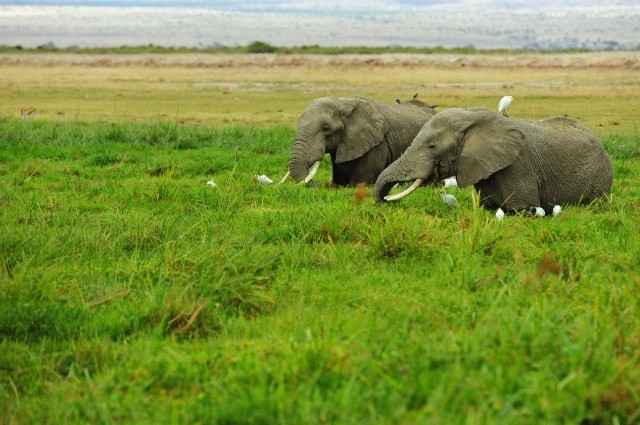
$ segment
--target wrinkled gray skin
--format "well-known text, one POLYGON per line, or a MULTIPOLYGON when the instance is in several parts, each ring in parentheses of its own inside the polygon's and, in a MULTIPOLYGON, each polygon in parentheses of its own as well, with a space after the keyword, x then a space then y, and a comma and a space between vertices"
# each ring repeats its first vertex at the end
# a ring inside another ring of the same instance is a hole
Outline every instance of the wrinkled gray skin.
POLYGON ((576 121, 568 118, 556 117, 534 122, 505 117, 492 111, 478 108, 464 109, 454 108, 439 113, 424 126, 411 145, 401 157, 381 173, 376 182, 374 192, 375 200, 381 202, 396 183, 423 179, 428 184, 456 175, 459 187, 473 185, 480 194, 480 203, 488 209, 502 208, 507 211, 521 210, 534 206, 543 208, 549 214, 555 205, 587 203, 611 191, 613 176, 612 163, 601 142, 594 133, 576 121))
POLYGON ((358 96, 339 98, 326 97, 312 100, 299 119, 297 136, 292 151, 289 167, 290 176, 297 181, 305 180, 311 166, 315 161, 319 161, 328 153, 331 157, 333 171, 332 184, 340 186, 353 186, 359 183, 373 184, 380 173, 403 153, 426 122, 436 113, 434 109, 419 101, 413 100, 400 103, 386 103, 358 96))

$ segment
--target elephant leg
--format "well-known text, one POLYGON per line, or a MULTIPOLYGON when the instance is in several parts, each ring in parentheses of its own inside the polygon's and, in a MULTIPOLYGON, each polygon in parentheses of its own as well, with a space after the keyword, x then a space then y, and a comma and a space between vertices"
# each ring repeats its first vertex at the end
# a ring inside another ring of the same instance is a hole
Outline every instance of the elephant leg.
POLYGON ((332 177, 332 184, 338 186, 346 186, 350 184, 350 181, 348 171, 342 164, 335 164, 334 162, 332 169, 333 170, 332 177))
POLYGON ((339 186, 355 186, 361 183, 364 183, 368 185, 375 183, 375 179, 377 175, 374 170, 369 169, 359 160, 358 160, 340 164, 334 164, 333 169, 333 184, 339 186))
POLYGON ((351 168, 349 185, 354 186, 363 183, 367 185, 374 185, 378 177, 391 161, 389 159, 392 155, 385 142, 376 147, 365 155, 351 162, 350 167, 351 168))
MULTIPOLYGON (((355 186, 361 183, 369 185, 375 184, 377 177, 384 168, 385 164, 384 158, 378 153, 382 151, 375 150, 361 157, 351 161, 339 163, 333 162, 333 184, 340 186, 355 186)), ((332 162, 335 156, 331 153, 332 162)))
POLYGON ((540 192, 535 182, 518 178, 518 173, 514 173, 508 168, 494 174, 487 179, 479 181, 475 186, 476 190, 479 192, 480 204, 487 209, 493 210, 500 208, 506 211, 518 211, 527 209, 531 207, 547 207, 540 204, 540 192))
POLYGON ((365 184, 370 185, 375 183, 375 174, 372 173, 372 170, 363 169, 359 168, 354 171, 350 177, 349 185, 355 186, 361 183, 365 184))

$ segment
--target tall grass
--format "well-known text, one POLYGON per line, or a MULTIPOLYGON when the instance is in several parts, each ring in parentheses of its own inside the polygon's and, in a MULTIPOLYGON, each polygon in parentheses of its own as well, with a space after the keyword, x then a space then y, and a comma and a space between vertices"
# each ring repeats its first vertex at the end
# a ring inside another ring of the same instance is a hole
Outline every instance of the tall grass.
POLYGON ((492 212, 480 208, 471 189, 455 189, 461 208, 447 208, 434 188, 423 188, 400 203, 377 205, 359 189, 331 189, 329 163, 320 168, 315 189, 288 183, 278 187, 256 183, 252 175, 264 173, 276 180, 285 172, 295 129, 287 126, 265 127, 226 126, 210 128, 161 122, 147 123, 88 124, 6 119, 0 122, 0 398, 4 423, 498 423, 635 423, 639 418, 640 353, 638 210, 640 164, 637 135, 618 134, 603 140, 615 164, 616 176, 612 196, 585 207, 567 207, 559 216, 535 219, 521 213, 496 222, 492 212))

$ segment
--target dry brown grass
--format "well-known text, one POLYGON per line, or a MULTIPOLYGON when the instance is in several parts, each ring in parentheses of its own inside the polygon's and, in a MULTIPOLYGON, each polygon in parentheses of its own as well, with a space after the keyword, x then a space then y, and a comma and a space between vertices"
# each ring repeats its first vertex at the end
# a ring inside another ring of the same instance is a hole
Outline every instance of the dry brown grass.
POLYGON ((424 55, 395 54, 377 55, 250 55, 180 54, 148 55, 0 54, 0 78, 5 88, 0 95, 0 114, 18 116, 21 106, 32 105, 38 109, 38 118, 77 120, 174 120, 179 122, 263 124, 282 123, 294 125, 300 113, 311 99, 322 96, 342 96, 356 93, 392 102, 396 97, 409 98, 417 91, 423 101, 440 105, 439 110, 456 106, 481 106, 495 108, 502 95, 511 94, 515 99, 509 111, 512 116, 538 120, 553 115, 566 115, 579 119, 599 133, 635 132, 640 119, 637 106, 640 95, 640 52, 594 52, 574 54, 453 55, 446 54, 424 55))

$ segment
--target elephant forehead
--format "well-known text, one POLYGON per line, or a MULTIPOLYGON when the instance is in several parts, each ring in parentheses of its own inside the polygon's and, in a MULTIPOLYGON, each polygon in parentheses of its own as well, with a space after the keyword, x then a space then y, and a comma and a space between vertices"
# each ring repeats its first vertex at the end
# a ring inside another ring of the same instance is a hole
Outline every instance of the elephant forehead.
POLYGON ((313 105, 327 103, 334 102, 338 99, 331 97, 320 97, 322 98, 318 98, 311 100, 309 105, 313 105))
POLYGON ((451 130, 455 130, 458 124, 462 125, 461 117, 465 114, 465 110, 458 108, 453 108, 439 113, 434 115, 427 123, 424 128, 425 130, 432 129, 439 129, 443 128, 451 130))
POLYGON ((307 107, 303 113, 303 116, 307 116, 316 118, 317 115, 322 113, 334 115, 339 113, 344 107, 344 105, 338 99, 334 98, 322 98, 313 100, 307 107))
POLYGON ((489 117, 494 115, 495 113, 489 109, 478 107, 472 108, 451 108, 441 112, 435 115, 434 118, 438 117, 439 119, 444 120, 470 120, 477 119, 481 117, 489 117))
POLYGON ((299 117, 298 123, 299 127, 304 127, 308 130, 315 129, 313 130, 318 130, 325 124, 330 123, 334 121, 339 118, 339 116, 326 108, 312 108, 304 111, 304 113, 299 117))
POLYGON ((318 99, 313 99, 307 106, 303 112, 302 115, 303 116, 310 113, 314 113, 318 111, 318 110, 325 109, 331 104, 330 99, 331 98, 322 98, 318 99))
POLYGON ((451 108, 433 116, 426 124, 423 129, 430 138, 449 135, 460 134, 473 126, 484 124, 495 118, 496 114, 492 111, 484 108, 451 108))
POLYGON ((452 108, 445 110, 435 115, 433 118, 437 118, 438 120, 445 121, 453 119, 469 113, 469 111, 465 109, 461 108, 452 108))

